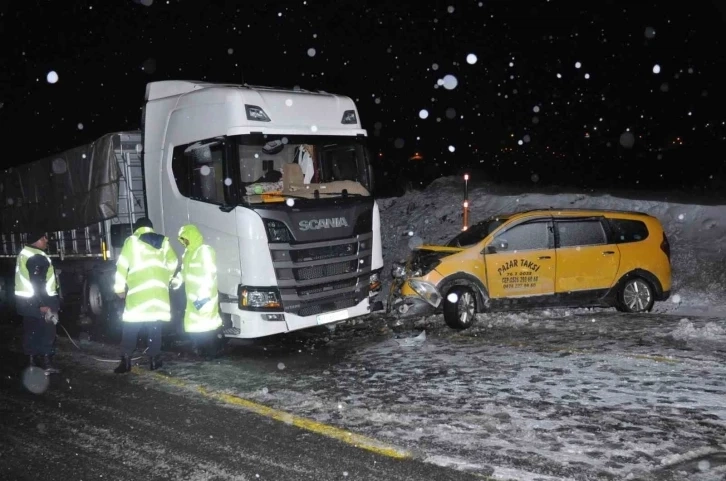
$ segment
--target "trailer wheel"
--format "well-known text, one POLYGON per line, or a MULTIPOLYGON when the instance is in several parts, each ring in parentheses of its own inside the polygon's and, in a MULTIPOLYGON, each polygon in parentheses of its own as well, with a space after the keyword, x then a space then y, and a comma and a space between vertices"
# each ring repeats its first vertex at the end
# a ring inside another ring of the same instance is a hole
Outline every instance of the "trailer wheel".
POLYGON ((86 314, 96 323, 102 323, 107 316, 107 311, 103 297, 103 292, 100 283, 95 277, 90 277, 84 281, 84 305, 86 314))
POLYGON ((83 305, 86 315, 92 322, 91 331, 108 341, 113 342, 120 340, 121 328, 120 319, 116 319, 111 305, 107 298, 104 297, 104 293, 102 281, 98 275, 91 274, 84 280, 83 295, 83 305))

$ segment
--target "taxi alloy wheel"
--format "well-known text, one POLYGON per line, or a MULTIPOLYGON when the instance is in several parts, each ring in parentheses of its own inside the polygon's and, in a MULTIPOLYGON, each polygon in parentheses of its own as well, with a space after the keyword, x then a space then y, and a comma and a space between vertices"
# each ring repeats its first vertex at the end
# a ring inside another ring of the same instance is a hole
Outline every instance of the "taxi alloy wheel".
POLYGON ((475 294, 469 287, 461 286, 457 286, 448 291, 447 296, 444 300, 444 319, 449 327, 460 330, 469 328, 475 320, 477 309, 477 303, 475 294))
POLYGON ((653 290, 650 284, 642 278, 636 277, 625 282, 622 288, 619 301, 621 309, 626 312, 648 312, 652 309, 654 302, 653 290))

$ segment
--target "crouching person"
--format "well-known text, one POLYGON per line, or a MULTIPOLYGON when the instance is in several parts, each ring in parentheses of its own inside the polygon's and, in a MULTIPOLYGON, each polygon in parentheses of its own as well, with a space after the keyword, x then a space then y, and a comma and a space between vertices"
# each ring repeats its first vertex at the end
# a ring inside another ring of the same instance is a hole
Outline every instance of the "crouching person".
POLYGON ((186 304, 184 316, 184 330, 192 339, 196 352, 208 359, 216 356, 219 350, 219 329, 222 325, 222 321, 219 311, 217 275, 216 252, 211 246, 204 244, 203 236, 196 226, 189 224, 181 228, 178 236, 179 240, 185 247, 182 259, 181 269, 177 274, 172 282, 172 288, 179 288, 183 283, 186 293, 186 304))
POLYGON ((146 328, 148 342, 148 353, 150 360, 150 369, 154 370, 162 366, 160 355, 161 349, 162 323, 171 321, 171 311, 169 291, 169 284, 178 265, 178 258, 171 246, 168 238, 153 231, 153 225, 148 218, 140 218, 134 225, 134 232, 125 241, 117 263, 114 291, 121 299, 125 299, 125 305, 122 317, 123 324, 121 348, 121 362, 114 371, 117 375, 131 371, 131 356, 136 347, 138 335, 142 328, 146 328))

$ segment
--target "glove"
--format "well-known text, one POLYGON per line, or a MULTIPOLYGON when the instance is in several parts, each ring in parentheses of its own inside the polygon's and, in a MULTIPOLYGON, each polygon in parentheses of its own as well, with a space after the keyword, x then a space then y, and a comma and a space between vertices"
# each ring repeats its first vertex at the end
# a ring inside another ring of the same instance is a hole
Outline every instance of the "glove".
POLYGON ((45 322, 52 323, 57 326, 58 320, 58 314, 50 310, 47 310, 44 315, 45 322))
POLYGON ((198 310, 200 310, 206 303, 210 301, 210 298, 205 298, 193 302, 194 307, 198 310))

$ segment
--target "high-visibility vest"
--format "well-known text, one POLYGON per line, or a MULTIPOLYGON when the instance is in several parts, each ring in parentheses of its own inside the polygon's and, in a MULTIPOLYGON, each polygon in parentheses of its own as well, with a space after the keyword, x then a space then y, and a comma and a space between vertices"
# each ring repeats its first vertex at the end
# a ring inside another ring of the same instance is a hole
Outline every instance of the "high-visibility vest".
POLYGON ((117 268, 115 277, 114 290, 118 294, 122 293, 128 288, 125 299, 125 308, 121 319, 125 322, 171 321, 171 310, 169 294, 169 284, 178 265, 178 257, 171 247, 168 238, 153 232, 152 228, 144 227, 138 229, 125 241, 117 262, 117 268))
POLYGON ((213 330, 223 325, 219 310, 216 253, 212 247, 203 243, 203 236, 194 225, 185 225, 180 231, 179 236, 190 241, 183 254, 181 270, 177 276, 177 283, 184 283, 186 294, 186 306, 184 318, 184 328, 186 332, 205 332, 213 330), (195 306, 195 302, 208 299, 199 309, 195 306))
POLYGON ((49 266, 46 274, 45 285, 45 294, 49 296, 58 296, 58 289, 56 277, 52 262, 50 258, 44 251, 31 246, 25 246, 19 254, 16 261, 15 284, 15 296, 28 299, 36 296, 35 289, 30 279, 30 274, 27 267, 27 261, 32 257, 39 255, 43 256, 48 262, 49 266))

